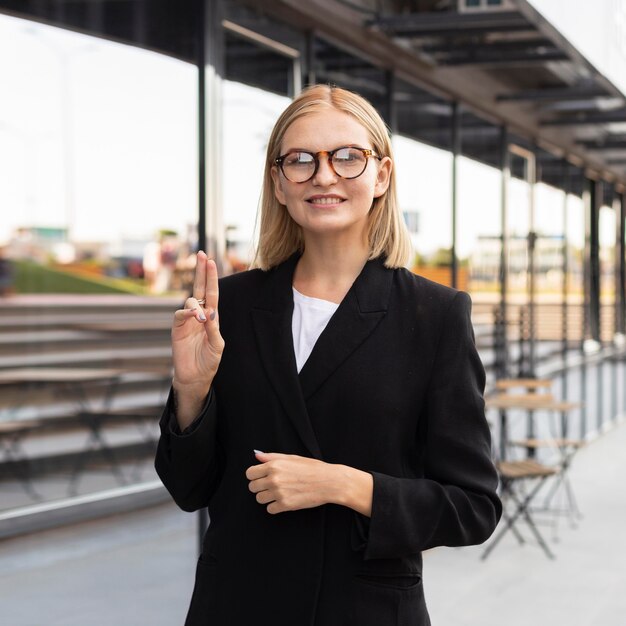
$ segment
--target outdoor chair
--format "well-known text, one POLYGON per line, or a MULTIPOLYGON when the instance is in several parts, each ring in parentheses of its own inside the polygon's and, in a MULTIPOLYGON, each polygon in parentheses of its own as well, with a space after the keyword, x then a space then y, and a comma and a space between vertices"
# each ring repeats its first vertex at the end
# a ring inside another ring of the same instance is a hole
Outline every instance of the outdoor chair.
POLYGON ((525 539, 515 525, 519 520, 523 519, 548 557, 554 559, 555 557, 540 532, 535 521, 532 516, 531 504, 546 481, 551 477, 559 475, 563 469, 561 465, 551 466, 539 462, 533 459, 501 461, 496 463, 500 479, 501 489, 500 495, 504 505, 501 524, 504 523, 482 554, 481 559, 485 560, 507 532, 511 530, 520 544, 525 543, 525 539), (510 501, 514 506, 511 512, 507 507, 510 501))
POLYGON ((559 474, 546 494, 541 505, 533 508, 533 513, 548 512, 556 515, 563 514, 568 517, 572 528, 577 527, 577 523, 583 516, 578 506, 574 491, 569 476, 569 471, 574 455, 586 444, 583 440, 564 438, 556 438, 552 439, 529 439, 512 441, 511 445, 522 447, 528 450, 532 449, 553 448, 561 455, 559 474), (565 505, 562 509, 553 503, 557 494, 562 488, 565 498, 565 505))

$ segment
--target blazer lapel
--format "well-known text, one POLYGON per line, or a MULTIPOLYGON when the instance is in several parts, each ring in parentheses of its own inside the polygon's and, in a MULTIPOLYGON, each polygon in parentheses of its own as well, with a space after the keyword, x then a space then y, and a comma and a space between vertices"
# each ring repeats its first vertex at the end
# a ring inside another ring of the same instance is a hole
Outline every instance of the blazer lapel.
POLYGON ((382 259, 378 258, 367 262, 319 337, 309 357, 299 373, 299 377, 303 396, 307 400, 333 372, 359 347, 374 330, 386 313, 393 279, 393 271, 384 267, 382 259))
POLYGON ((268 282, 268 288, 261 299, 251 311, 256 337, 261 359, 270 380, 286 412, 307 449, 314 458, 322 459, 321 451, 307 412, 299 381, 293 346, 292 323, 293 304, 292 283, 293 275, 300 253, 295 253, 290 258, 272 270, 268 282))

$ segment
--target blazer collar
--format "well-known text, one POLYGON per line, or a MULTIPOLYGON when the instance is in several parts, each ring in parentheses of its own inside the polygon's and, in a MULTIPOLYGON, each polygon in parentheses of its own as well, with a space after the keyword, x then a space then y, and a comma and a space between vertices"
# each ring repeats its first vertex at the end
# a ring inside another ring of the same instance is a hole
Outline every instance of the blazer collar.
POLYGON ((382 258, 367 261, 317 341, 308 359, 298 375, 294 352, 292 331, 293 297, 292 285, 295 268, 301 254, 297 252, 269 272, 267 288, 252 310, 253 323, 261 359, 270 380, 295 428, 306 447, 315 458, 322 458, 318 442, 306 408, 306 401, 323 383, 367 338, 385 315, 387 310, 394 271, 384 267, 382 258))

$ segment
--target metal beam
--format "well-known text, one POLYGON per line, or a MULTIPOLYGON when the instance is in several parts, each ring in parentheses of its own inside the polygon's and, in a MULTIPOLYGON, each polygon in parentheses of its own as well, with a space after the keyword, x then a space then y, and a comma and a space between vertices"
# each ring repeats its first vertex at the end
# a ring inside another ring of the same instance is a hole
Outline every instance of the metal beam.
POLYGON ((386 32, 398 36, 421 36, 465 35, 485 32, 530 31, 535 31, 535 27, 530 24, 521 14, 516 11, 504 12, 491 12, 462 13, 454 12, 423 12, 398 15, 382 16, 366 21, 366 26, 378 28, 386 32))
POLYGON ((500 94, 496 96, 496 102, 516 101, 551 101, 570 100, 574 101, 579 100, 591 99, 599 97, 614 97, 603 89, 598 87, 551 87, 549 88, 519 91, 511 94, 500 94))
POLYGON ((521 53, 508 55, 506 54, 484 55, 471 55, 465 58, 453 58, 438 60, 438 65, 456 66, 479 65, 495 65, 524 64, 541 64, 550 61, 569 61, 569 57, 564 53, 557 50, 542 53, 537 52, 522 54, 521 53))
POLYGON ((619 136, 621 137, 610 137, 602 141, 594 140, 579 140, 575 143, 582 146, 586 149, 596 151, 613 150, 618 149, 616 150, 626 149, 626 137, 619 136))
POLYGON ((460 52, 460 53, 489 51, 492 52, 505 52, 520 51, 538 48, 538 47, 555 48, 554 43, 546 38, 535 38, 530 39, 505 41, 499 41, 492 43, 483 42, 461 43, 456 43, 426 44, 420 46, 420 50, 429 54, 449 53, 460 52))
POLYGON ((544 120, 540 121, 540 126, 569 126, 590 125, 612 123, 626 123, 626 107, 614 110, 600 113, 582 114, 575 116, 564 117, 551 120, 544 120))

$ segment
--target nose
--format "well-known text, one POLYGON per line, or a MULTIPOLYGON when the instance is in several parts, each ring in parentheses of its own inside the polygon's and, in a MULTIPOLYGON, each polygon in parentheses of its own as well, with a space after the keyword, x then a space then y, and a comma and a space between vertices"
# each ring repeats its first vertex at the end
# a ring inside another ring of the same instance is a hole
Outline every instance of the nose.
POLYGON ((337 176, 331 166, 327 156, 320 156, 319 163, 317 171, 312 180, 313 184, 320 186, 328 186, 337 182, 337 176))

